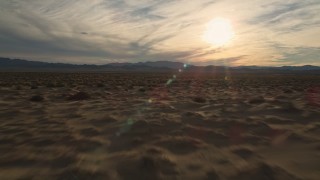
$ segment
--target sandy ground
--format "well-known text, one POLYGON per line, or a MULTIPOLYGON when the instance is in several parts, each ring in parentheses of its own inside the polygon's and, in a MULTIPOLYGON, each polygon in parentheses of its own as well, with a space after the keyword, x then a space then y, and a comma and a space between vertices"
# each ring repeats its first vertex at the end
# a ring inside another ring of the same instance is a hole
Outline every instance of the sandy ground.
POLYGON ((163 179, 236 180, 284 180, 305 179, 316 180, 320 178, 320 76, 270 75, 266 76, 240 75, 231 75, 225 76, 193 74, 126 74, 122 73, 102 74, 22 73, 0 73, 0 179, 27 179, 46 180, 55 179, 64 180, 98 179, 151 180, 163 179))

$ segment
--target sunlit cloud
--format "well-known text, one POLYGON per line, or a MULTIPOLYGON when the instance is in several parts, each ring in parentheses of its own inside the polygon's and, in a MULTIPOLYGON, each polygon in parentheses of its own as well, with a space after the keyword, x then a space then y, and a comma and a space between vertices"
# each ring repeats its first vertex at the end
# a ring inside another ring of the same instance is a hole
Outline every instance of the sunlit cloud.
POLYGON ((44 0, 1 0, 0 5, 0 56, 9 57, 16 57, 34 60, 75 63, 98 64, 103 64, 111 62, 133 62, 166 60, 187 62, 195 64, 259 65, 280 65, 311 64, 320 65, 317 55, 319 55, 320 39, 320 1, 316 0, 265 1, 261 0, 244 2, 236 0, 201 0, 197 1, 179 0, 111 0, 93 0, 89 1, 81 0, 58 0, 54 1, 44 0), (229 19, 235 34, 231 41, 223 47, 215 47, 201 39, 209 21, 218 17, 229 19))

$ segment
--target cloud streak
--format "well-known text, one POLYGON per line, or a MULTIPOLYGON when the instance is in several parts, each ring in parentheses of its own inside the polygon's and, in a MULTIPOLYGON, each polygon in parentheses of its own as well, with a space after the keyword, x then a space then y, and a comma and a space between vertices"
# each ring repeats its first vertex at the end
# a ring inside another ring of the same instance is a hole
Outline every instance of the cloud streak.
POLYGON ((237 65, 262 65, 311 64, 320 65, 318 57, 320 44, 320 2, 316 0, 308 0, 304 1, 294 0, 283 2, 274 0, 268 1, 261 0, 246 2, 240 2, 236 0, 201 0, 197 1, 179 0, 162 0, 158 1, 152 0, 93 0, 89 1, 81 0, 58 0, 54 1, 44 0, 1 0, 0 5, 0 56, 11 57, 17 57, 35 60, 61 62, 95 64, 103 64, 111 62, 130 62, 167 60, 189 62, 195 64, 219 64, 227 62, 237 65), (217 48, 203 41, 201 36, 205 29, 205 24, 215 17, 223 17, 228 18, 232 21, 237 35, 232 42, 226 46, 217 48), (287 48, 278 48, 280 44, 287 48))

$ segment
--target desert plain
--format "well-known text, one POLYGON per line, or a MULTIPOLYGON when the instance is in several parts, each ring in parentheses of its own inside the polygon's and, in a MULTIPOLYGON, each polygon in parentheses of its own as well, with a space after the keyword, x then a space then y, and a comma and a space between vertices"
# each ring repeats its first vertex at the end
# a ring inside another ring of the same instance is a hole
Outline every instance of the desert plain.
POLYGON ((1 72, 0 77, 0 180, 23 179, 48 180, 52 179, 67 180, 80 180, 84 179, 97 180, 155 180, 159 179, 232 180, 316 180, 320 178, 320 76, 315 75, 265 74, 221 74, 172 72, 167 73, 35 73, 1 72))

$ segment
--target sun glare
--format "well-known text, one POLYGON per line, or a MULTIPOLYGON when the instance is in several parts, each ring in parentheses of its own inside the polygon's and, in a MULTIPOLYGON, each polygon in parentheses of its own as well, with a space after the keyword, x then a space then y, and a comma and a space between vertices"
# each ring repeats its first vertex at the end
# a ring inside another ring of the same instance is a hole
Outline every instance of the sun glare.
POLYGON ((229 19, 221 18, 214 18, 207 24, 206 29, 203 35, 203 40, 215 46, 221 46, 225 45, 233 38, 235 34, 230 20, 229 19))

